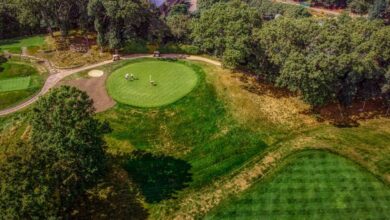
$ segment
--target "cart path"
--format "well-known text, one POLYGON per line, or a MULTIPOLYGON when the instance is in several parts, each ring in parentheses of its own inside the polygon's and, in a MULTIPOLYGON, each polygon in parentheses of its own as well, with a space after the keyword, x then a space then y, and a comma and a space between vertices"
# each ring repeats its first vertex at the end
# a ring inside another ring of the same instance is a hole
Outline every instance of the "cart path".
MULTIPOLYGON (((77 68, 64 70, 54 68, 49 62, 45 60, 45 65, 48 69, 50 73, 49 77, 46 80, 43 87, 38 93, 28 100, 17 105, 13 107, 2 110, 0 110, 0 117, 16 112, 28 106, 37 101, 39 97, 43 96, 45 94, 58 83, 63 79, 73 74, 87 70, 99 67, 105 65, 110 64, 114 62, 113 60, 109 60, 94 64, 77 68)), ((196 61, 200 61, 208 63, 213 65, 222 66, 220 62, 206 58, 198 56, 191 56, 175 54, 170 54, 168 55, 162 55, 162 57, 171 57, 190 60, 196 61)), ((135 59, 144 58, 152 58, 153 56, 149 54, 138 54, 134 55, 122 56, 123 60, 135 59)), ((32 59, 42 60, 43 59, 31 56, 27 56, 32 59)))

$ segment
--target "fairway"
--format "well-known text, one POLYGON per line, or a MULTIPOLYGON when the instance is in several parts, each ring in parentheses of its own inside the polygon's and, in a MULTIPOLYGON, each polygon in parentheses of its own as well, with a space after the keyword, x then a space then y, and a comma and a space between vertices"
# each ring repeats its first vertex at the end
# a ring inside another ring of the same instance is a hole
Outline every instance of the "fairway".
POLYGON ((325 152, 319 151, 307 151, 298 154, 288 159, 287 164, 281 171, 267 181, 258 183, 253 187, 239 196, 226 201, 219 206, 208 215, 206 219, 389 219, 390 215, 390 188, 370 174, 362 170, 352 162, 342 157, 325 152))
POLYGON ((17 77, 19 78, 15 78, 4 80, 0 80, 0 92, 4 92, 15 91, 21 90, 28 89, 30 85, 31 77, 17 77))
POLYGON ((38 91, 42 86, 44 82, 43 78, 41 74, 34 66, 25 63, 9 61, 0 65, 0 109, 4 109, 14 105, 30 97, 38 91))
POLYGON ((32 36, 34 37, 17 38, 0 40, 0 51, 7 50, 12 53, 17 53, 21 52, 22 47, 26 47, 29 48, 33 47, 37 47, 41 46, 45 44, 45 40, 43 36, 32 36))
POLYGON ((121 103, 139 107, 157 107, 173 103, 186 95, 196 86, 198 78, 196 74, 190 67, 178 62, 158 61, 144 61, 130 64, 115 71, 111 74, 107 82, 107 86, 108 92, 112 98, 121 103), (125 78, 126 74, 133 74, 136 79, 134 80, 126 80, 125 78), (153 81, 158 85, 152 85, 150 82, 150 76, 153 81))

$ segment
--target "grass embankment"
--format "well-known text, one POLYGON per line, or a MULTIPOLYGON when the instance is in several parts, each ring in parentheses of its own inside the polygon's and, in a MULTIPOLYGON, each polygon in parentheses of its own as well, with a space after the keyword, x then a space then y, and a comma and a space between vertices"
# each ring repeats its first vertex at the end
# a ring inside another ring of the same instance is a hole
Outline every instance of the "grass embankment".
POLYGON ((11 61, 9 61, 0 65, 0 109, 4 109, 10 107, 23 101, 27 99, 37 92, 42 86, 44 82, 43 78, 45 73, 41 72, 36 68, 32 65, 26 63, 11 61))
POLYGON ((347 159, 324 151, 305 151, 286 158, 280 165, 278 171, 261 182, 257 183, 245 192, 237 196, 230 198, 223 202, 215 209, 209 213, 206 219, 235 219, 239 218, 252 219, 256 218, 275 219, 335 219, 339 218, 348 219, 387 219, 390 215, 390 188, 371 174, 347 159))
MULTIPOLYGON (((165 107, 150 109, 135 108, 119 104, 113 109, 98 115, 98 117, 109 121, 113 129, 112 133, 106 137, 111 153, 130 153, 136 150, 149 152, 167 163, 180 163, 184 170, 189 166, 190 180, 185 178, 190 189, 194 189, 210 183, 215 179, 224 175, 239 167, 246 161, 264 150, 267 146, 262 140, 262 136, 247 129, 237 125, 226 110, 224 103, 219 100, 212 84, 206 80, 205 72, 197 65, 189 63, 189 67, 195 71, 199 79, 199 83, 190 94, 171 105, 165 107)), ((150 176, 144 177, 149 181, 154 181, 155 188, 164 184, 164 176, 155 176, 154 173, 169 172, 160 170, 163 165, 158 166, 151 166, 150 170, 143 170, 150 176)), ((131 175, 138 172, 140 162, 132 162, 125 167, 131 175)), ((147 156, 140 156, 129 160, 136 161, 149 160, 147 156)), ((157 205, 156 210, 160 208, 155 198, 145 198, 153 203, 152 207, 157 205)), ((153 189, 143 189, 146 194, 153 189)), ((160 199, 170 199, 171 195, 160 199)), ((179 177, 176 181, 183 181, 179 177)), ((176 169, 175 173, 181 172, 176 169)), ((172 194, 177 193, 173 190, 172 194)))

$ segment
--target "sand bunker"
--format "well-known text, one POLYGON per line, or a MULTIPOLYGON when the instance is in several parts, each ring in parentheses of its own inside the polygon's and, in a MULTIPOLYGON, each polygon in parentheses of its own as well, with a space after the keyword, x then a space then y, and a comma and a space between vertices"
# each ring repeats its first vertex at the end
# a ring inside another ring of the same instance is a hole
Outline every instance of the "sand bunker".
POLYGON ((104 75, 104 72, 101 70, 93 70, 89 71, 88 75, 91 77, 100 77, 104 75))

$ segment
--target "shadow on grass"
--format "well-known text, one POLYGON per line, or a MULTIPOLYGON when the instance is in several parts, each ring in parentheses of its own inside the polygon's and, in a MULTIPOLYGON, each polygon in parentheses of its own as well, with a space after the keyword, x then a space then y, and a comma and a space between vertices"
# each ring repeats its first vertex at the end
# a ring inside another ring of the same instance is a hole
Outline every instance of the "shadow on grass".
POLYGON ((156 203, 166 199, 173 198, 176 192, 187 187, 192 178, 192 176, 190 172, 191 166, 188 162, 168 156, 158 156, 141 151, 137 151, 129 157, 124 163, 124 167, 132 178, 134 182, 138 185, 147 202, 152 203, 156 203))
POLYGON ((126 171, 119 167, 113 166, 108 170, 107 175, 103 178, 93 187, 87 190, 87 192, 81 196, 75 201, 73 209, 70 211, 71 215, 70 219, 78 219, 82 220, 93 219, 121 219, 144 220, 148 219, 149 214, 148 212, 140 201, 138 197, 139 194, 137 188, 130 180, 126 171))

